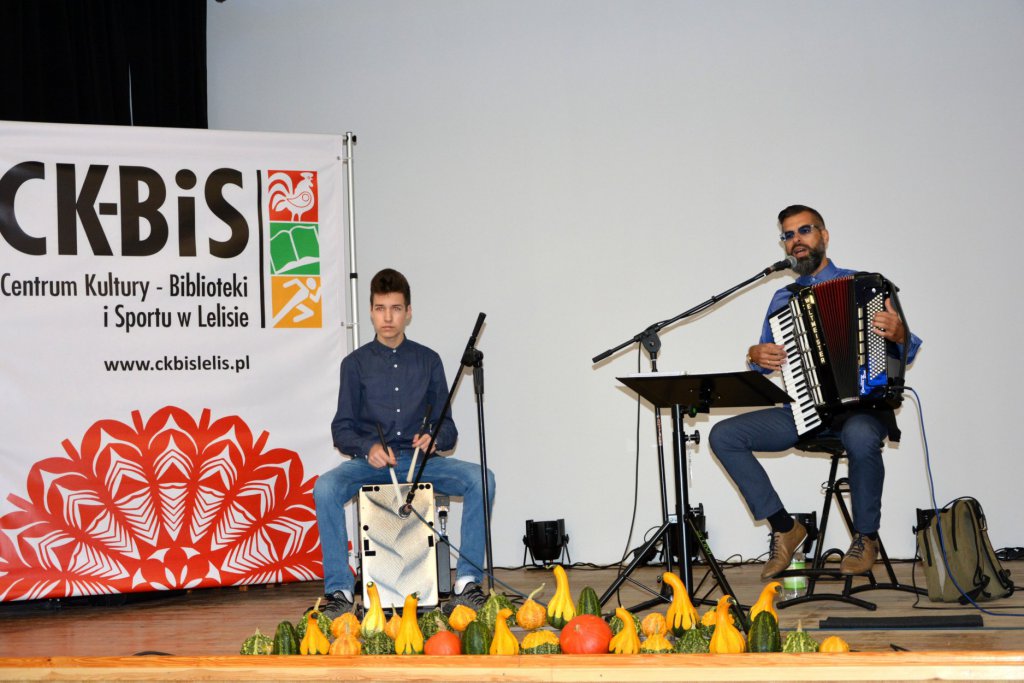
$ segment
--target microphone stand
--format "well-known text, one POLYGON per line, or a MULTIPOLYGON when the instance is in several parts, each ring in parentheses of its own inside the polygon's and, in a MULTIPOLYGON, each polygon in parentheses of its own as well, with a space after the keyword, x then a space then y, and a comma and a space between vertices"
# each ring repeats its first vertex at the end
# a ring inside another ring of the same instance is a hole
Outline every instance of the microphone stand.
POLYGON ((662 329, 678 321, 689 317, 708 309, 737 291, 760 279, 780 270, 790 267, 796 263, 795 259, 779 261, 748 279, 710 298, 694 307, 671 318, 651 325, 631 338, 614 347, 603 352, 592 358, 592 363, 596 364, 622 349, 634 343, 641 343, 652 356, 652 363, 660 349, 661 343, 657 336, 662 329))
MULTIPOLYGON (((689 524, 700 547, 707 557, 717 580, 725 592, 732 592, 697 525, 689 508, 683 465, 683 455, 686 441, 700 442, 699 431, 687 436, 680 428, 682 422, 677 405, 673 414, 678 433, 674 435, 673 448, 676 457, 677 517, 681 516, 674 525, 670 521, 665 470, 661 411, 659 406, 655 406, 655 423, 663 522, 661 530, 640 549, 633 560, 605 592, 601 599, 602 606, 625 580, 635 581, 629 577, 650 549, 674 526, 677 533, 677 544, 683 580, 688 590, 693 590, 689 548, 685 524, 689 524)), ((661 347, 659 332, 673 323, 705 311, 742 288, 773 273, 795 265, 797 260, 790 255, 786 260, 779 261, 740 283, 669 319, 652 324, 631 338, 593 358, 592 363, 597 364, 618 351, 634 343, 639 343, 648 351, 652 372, 657 372, 657 355, 661 347)), ((671 545, 667 536, 663 543, 666 571, 673 572, 671 545)), ((638 605, 635 609, 645 609, 667 599, 667 587, 663 584, 660 597, 638 605)), ((739 618, 738 623, 747 631, 747 622, 737 603, 731 608, 739 618)), ((691 406, 687 415, 694 418, 697 413, 696 406, 691 406)), ((702 602, 694 594, 693 599, 702 602)))
MULTIPOLYGON (((400 510, 399 514, 407 516, 411 510, 416 490, 421 480, 427 461, 433 457, 437 457, 432 451, 446 414, 449 412, 454 395, 461 380, 463 367, 473 367, 475 390, 478 406, 478 420, 482 477, 482 485, 484 498, 483 513, 485 530, 486 568, 492 568, 490 517, 489 503, 490 497, 487 474, 484 429, 482 406, 483 390, 483 368, 482 364, 483 354, 475 348, 477 338, 481 330, 486 314, 480 312, 460 361, 460 370, 455 376, 437 422, 434 427, 406 499, 406 503, 400 510)), ((489 587, 493 589, 493 579, 489 571, 485 571, 489 579, 489 587)))

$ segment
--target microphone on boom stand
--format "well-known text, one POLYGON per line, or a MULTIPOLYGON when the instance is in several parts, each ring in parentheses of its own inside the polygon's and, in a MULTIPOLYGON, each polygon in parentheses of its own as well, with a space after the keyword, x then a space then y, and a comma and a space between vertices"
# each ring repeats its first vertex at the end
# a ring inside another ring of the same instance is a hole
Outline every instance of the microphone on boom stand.
POLYGON ((797 265, 798 261, 793 255, 789 255, 784 259, 779 261, 764 269, 763 274, 768 275, 789 268, 793 268, 797 265))

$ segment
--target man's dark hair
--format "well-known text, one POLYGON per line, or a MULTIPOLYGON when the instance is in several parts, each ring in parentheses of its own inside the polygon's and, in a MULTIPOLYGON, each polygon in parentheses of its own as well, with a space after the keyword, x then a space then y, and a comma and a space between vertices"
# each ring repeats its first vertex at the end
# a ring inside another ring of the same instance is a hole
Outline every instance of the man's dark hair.
POLYGON ((404 297, 406 306, 411 305, 411 293, 409 283, 403 274, 393 269, 387 268, 378 272, 371 281, 370 290, 370 303, 373 304, 373 296, 380 294, 401 293, 404 297))
POLYGON ((804 212, 809 212, 814 215, 820 227, 822 228, 826 227, 824 220, 820 213, 816 210, 807 206, 798 204, 789 206, 782 210, 778 215, 778 222, 780 226, 785 220, 794 215, 804 212))

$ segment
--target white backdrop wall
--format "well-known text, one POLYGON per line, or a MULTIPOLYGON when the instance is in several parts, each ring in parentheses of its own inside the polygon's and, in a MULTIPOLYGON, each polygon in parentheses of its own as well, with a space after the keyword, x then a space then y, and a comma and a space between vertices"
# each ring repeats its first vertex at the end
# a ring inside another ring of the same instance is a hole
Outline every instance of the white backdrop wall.
MULTIPOLYGON (((806 203, 822 210, 831 232, 830 254, 839 265, 883 272, 900 286, 909 324, 926 342, 907 380, 921 395, 938 503, 964 494, 978 497, 986 509, 995 546, 1021 545, 1016 427, 1022 376, 1019 347, 1022 323, 1015 272, 1022 244, 1024 3, 1009 0, 969 3, 936 0, 804 2, 390 1, 229 1, 208 6, 210 127, 305 132, 357 132, 355 182, 361 310, 366 312, 368 279, 379 267, 396 266, 412 281, 414 318, 408 334, 440 351, 451 378, 478 311, 489 315, 478 347, 485 353, 487 457, 499 480, 493 531, 496 564, 519 564, 525 519, 565 519, 573 561, 616 561, 627 544, 635 467, 636 403, 614 378, 637 369, 635 348, 594 368, 590 357, 730 286, 781 257, 773 216, 788 203, 806 203)), ((660 370, 740 371, 746 348, 756 340, 770 293, 790 280, 779 273, 703 316, 664 331, 660 370)), ((755 524, 705 442, 717 414, 688 423, 706 438, 690 452, 691 502, 703 504, 716 556, 756 557, 767 550, 767 526, 755 524)), ((901 411, 904 442, 888 451, 882 534, 893 557, 912 557, 914 510, 929 504, 925 454, 916 405, 909 401, 901 411)), ((791 512, 819 510, 827 460, 793 453, 764 460, 791 512)), ((640 415, 638 535, 660 522, 652 412, 646 405, 640 415)), ((454 409, 462 434, 456 456, 476 462, 478 450, 471 376, 466 375, 454 409)), ((848 544, 838 529, 830 545, 848 544)))

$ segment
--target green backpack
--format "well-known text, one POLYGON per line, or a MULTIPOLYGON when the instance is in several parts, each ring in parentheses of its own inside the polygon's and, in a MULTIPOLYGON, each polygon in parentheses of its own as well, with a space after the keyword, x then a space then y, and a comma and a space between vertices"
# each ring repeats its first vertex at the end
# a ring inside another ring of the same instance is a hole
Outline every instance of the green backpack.
POLYGON ((934 602, 958 602, 965 604, 969 599, 976 602, 993 600, 1009 596, 1015 590, 1009 571, 1004 569, 994 551, 988 536, 986 519, 979 502, 970 496, 953 500, 935 514, 934 510, 917 510, 918 525, 915 529, 918 553, 924 567, 929 599, 934 602))

